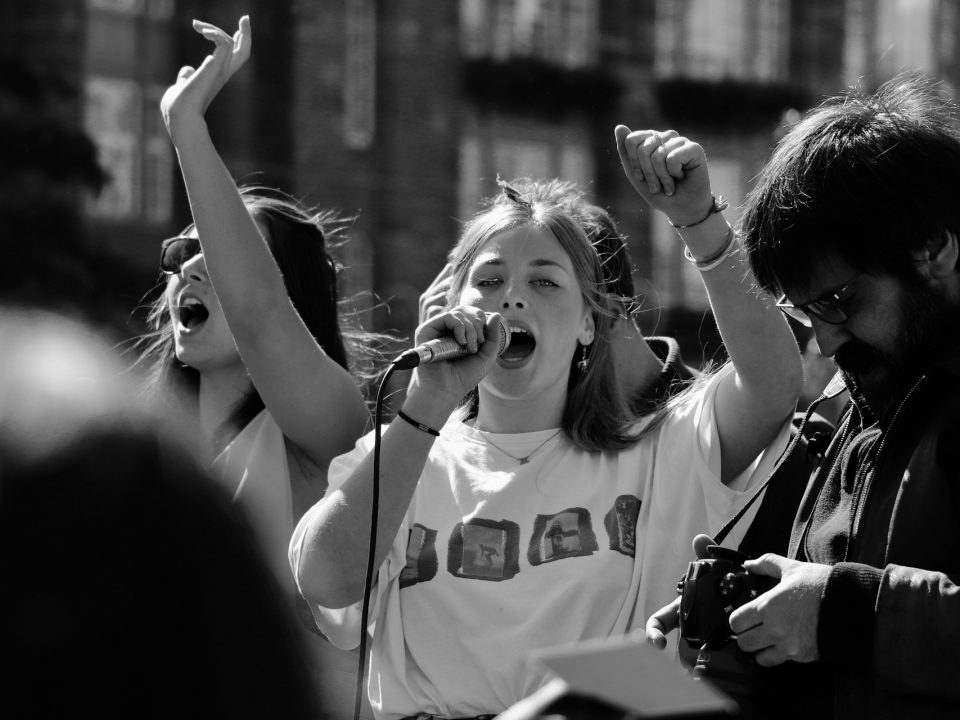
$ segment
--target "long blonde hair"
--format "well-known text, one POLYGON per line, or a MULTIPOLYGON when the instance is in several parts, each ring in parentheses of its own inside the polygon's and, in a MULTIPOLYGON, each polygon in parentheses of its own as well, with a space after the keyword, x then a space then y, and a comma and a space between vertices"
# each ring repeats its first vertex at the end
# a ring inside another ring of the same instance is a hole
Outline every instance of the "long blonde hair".
MULTIPOLYGON (((637 418, 633 416, 617 385, 614 365, 609 343, 610 319, 618 316, 614 297, 605 293, 600 258, 579 224, 561 204, 542 200, 528 201, 510 185, 500 183, 505 192, 466 223, 460 238, 449 257, 453 270, 448 302, 454 305, 465 285, 469 270, 478 254, 490 239, 506 231, 525 228, 536 228, 547 232, 558 241, 571 260, 583 300, 592 313, 595 329, 594 340, 587 348, 589 362, 584 372, 578 367, 579 353, 572 353, 566 401, 562 417, 562 428, 573 443, 588 451, 618 450, 634 444, 638 438, 631 428, 637 418)), ((468 417, 475 416, 479 401, 478 393, 474 390, 466 400, 468 417)))

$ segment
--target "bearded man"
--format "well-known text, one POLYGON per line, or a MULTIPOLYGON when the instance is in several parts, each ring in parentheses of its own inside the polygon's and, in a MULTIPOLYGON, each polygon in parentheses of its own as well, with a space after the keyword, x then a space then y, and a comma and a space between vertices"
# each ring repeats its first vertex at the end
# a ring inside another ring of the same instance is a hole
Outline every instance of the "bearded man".
MULTIPOLYGON (((826 102, 791 129, 757 179, 741 221, 741 237, 759 286, 779 297, 778 306, 791 318, 813 329, 822 354, 833 357, 853 399, 818 469, 813 473, 793 525, 788 557, 769 554, 747 563, 748 571, 780 579, 777 586, 731 613, 730 624, 740 646, 764 666, 816 662, 825 681, 784 694, 784 716, 805 703, 804 717, 869 718, 955 718, 960 714, 960 338, 960 140, 955 109, 928 80, 896 78, 872 94, 852 92, 826 102)), ((676 603, 649 619, 646 636, 658 646, 676 623, 676 603)))

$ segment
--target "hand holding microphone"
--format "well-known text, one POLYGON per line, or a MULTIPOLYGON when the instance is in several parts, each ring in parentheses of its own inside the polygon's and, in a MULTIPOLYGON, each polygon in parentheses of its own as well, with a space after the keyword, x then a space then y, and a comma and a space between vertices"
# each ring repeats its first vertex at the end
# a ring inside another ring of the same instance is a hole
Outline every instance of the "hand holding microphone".
MULTIPOLYGON (((426 364, 463 357, 474 353, 465 346, 460 344, 452 335, 446 335, 420 344, 402 354, 391 363, 398 369, 412 369, 422 364, 426 364)), ((510 339, 510 331, 506 322, 502 317, 498 317, 500 333, 499 345, 497 356, 501 355, 509 347, 510 339)), ((492 314, 484 313, 488 320, 492 314)))

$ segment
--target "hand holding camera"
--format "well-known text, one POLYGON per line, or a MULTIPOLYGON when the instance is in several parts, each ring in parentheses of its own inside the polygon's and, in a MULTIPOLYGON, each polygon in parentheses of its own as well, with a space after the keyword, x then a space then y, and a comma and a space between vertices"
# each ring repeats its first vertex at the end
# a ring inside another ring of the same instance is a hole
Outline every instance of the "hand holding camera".
POLYGON ((699 559, 690 563, 684 576, 678 585, 680 596, 678 615, 680 633, 679 650, 680 659, 696 676, 706 678, 742 703, 751 695, 756 685, 759 668, 752 654, 744 651, 738 646, 736 636, 730 627, 729 618, 733 611, 762 594, 778 583, 775 578, 750 573, 743 566, 749 557, 737 551, 712 544, 706 546, 699 559))
POLYGON ((748 557, 740 552, 716 545, 709 545, 706 549, 707 557, 689 563, 686 573, 678 587, 681 597, 679 612, 680 637, 689 643, 717 645, 736 638, 729 625, 729 616, 736 609, 776 585, 777 579, 749 573, 743 566, 748 557))

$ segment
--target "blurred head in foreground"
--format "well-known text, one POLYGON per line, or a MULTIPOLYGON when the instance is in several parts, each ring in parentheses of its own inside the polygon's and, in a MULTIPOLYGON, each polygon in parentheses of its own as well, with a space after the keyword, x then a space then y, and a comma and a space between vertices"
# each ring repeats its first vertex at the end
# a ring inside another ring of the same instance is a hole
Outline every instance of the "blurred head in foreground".
POLYGON ((257 717, 315 716, 319 711, 292 621, 243 514, 208 478, 190 450, 164 423, 128 400, 136 395, 115 356, 89 330, 56 316, 0 310, 0 335, 6 349, 0 356, 0 573, 5 585, 0 597, 0 652, 6 672, 0 702, 0 716, 257 717))

